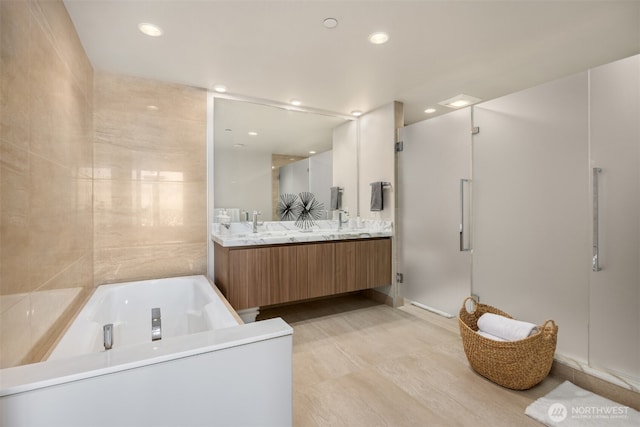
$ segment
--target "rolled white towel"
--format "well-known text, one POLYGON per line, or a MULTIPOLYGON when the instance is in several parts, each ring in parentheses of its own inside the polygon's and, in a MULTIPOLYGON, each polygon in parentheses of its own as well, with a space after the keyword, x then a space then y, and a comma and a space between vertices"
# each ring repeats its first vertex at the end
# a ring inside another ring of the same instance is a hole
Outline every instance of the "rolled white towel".
POLYGON ((485 313, 479 318, 477 323, 479 330, 507 341, 514 341, 526 338, 538 332, 537 326, 534 324, 513 319, 491 313, 485 313))
POLYGON ((501 338, 483 331, 482 330, 478 330, 478 334, 484 337, 495 341, 499 341, 503 342, 507 340, 505 340, 501 338))

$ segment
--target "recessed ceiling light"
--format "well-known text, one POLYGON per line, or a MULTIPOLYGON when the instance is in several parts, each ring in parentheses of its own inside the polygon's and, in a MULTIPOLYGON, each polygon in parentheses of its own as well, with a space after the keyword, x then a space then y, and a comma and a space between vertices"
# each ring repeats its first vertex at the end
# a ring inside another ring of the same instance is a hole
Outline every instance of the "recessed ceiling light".
POLYGON ((389 39, 389 35, 385 32, 376 32, 369 35, 369 41, 373 44, 382 44, 386 43, 389 39))
POLYGON ((159 109, 159 107, 155 105, 147 105, 147 107, 146 108, 151 111, 158 111, 159 109))
POLYGON ((358 117, 362 115, 363 114, 362 111, 356 110, 355 110, 351 112, 351 116, 352 115, 356 117, 358 117))
POLYGON ((245 146, 244 144, 236 143, 232 145, 234 146, 232 147, 237 148, 244 148, 245 146))
POLYGON ((333 18, 326 18, 323 22, 323 26, 328 29, 332 29, 336 27, 338 24, 338 23, 337 19, 333 18))
POLYGON ((443 101, 442 101, 437 104, 452 108, 460 108, 474 104, 482 100, 481 99, 473 96, 462 94, 460 94, 453 97, 443 101))
POLYGON ((425 113, 430 114, 437 112, 435 108, 428 108, 424 110, 425 113))
POLYGON ((227 91, 228 90, 226 86, 221 84, 217 84, 213 86, 213 88, 216 92, 223 93, 227 91))
POLYGON ((258 134, 258 133, 254 131, 250 131, 249 130, 248 135, 253 136, 257 136, 258 134))
POLYGON ((296 106, 300 106, 302 104, 301 101, 300 101, 296 99, 292 99, 290 102, 290 104, 296 106))
POLYGON ((471 103, 471 102, 467 100, 462 99, 460 100, 459 100, 449 103, 448 106, 456 108, 459 108, 470 105, 471 103))
POLYGON ((316 154, 316 151, 309 151, 309 154, 316 154))
POLYGON ((153 37, 158 37, 162 35, 163 34, 163 30, 159 27, 156 25, 149 23, 140 23, 138 26, 139 30, 144 34, 153 37))

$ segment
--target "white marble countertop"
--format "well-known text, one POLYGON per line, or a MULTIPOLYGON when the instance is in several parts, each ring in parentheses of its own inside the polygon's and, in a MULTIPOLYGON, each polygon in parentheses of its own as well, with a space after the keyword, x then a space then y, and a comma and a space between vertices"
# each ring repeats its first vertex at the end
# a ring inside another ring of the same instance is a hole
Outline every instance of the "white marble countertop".
POLYGON ((298 243, 358 239, 386 237, 391 237, 393 233, 392 222, 388 221, 363 220, 359 222, 351 220, 339 230, 337 220, 321 220, 308 230, 302 230, 295 226, 295 222, 280 222, 276 221, 262 223, 258 227, 258 233, 252 233, 252 222, 231 223, 229 229, 217 223, 213 224, 212 240, 224 247, 233 247, 298 243))

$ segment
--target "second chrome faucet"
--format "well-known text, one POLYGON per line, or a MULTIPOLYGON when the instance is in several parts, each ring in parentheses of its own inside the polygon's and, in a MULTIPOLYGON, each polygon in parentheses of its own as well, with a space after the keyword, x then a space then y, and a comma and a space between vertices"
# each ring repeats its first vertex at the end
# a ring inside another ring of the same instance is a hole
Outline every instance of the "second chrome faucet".
POLYGON ((254 210, 252 216, 252 229, 253 233, 257 233, 258 231, 258 225, 260 225, 257 220, 258 216, 261 215, 261 212, 256 210, 254 210))
POLYGON ((348 212, 344 210, 339 210, 338 213, 338 228, 340 231, 343 227, 343 224, 348 223, 349 219, 348 212))

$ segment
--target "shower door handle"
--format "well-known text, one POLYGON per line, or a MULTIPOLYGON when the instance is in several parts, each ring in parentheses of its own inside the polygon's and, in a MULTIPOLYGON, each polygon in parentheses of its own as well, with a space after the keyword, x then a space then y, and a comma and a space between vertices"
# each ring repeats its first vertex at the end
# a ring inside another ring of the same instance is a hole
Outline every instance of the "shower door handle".
POLYGON ((603 170, 600 168, 592 168, 592 187, 593 195, 592 193, 593 207, 593 228, 592 261, 592 271, 597 272, 602 270, 599 264, 600 259, 599 246, 599 175, 603 170))
POLYGON ((467 179, 460 179, 460 215, 459 238, 459 250, 462 252, 470 251, 472 249, 469 247, 465 247, 464 236, 465 238, 465 194, 464 189, 465 183, 471 184, 471 180, 467 179))

